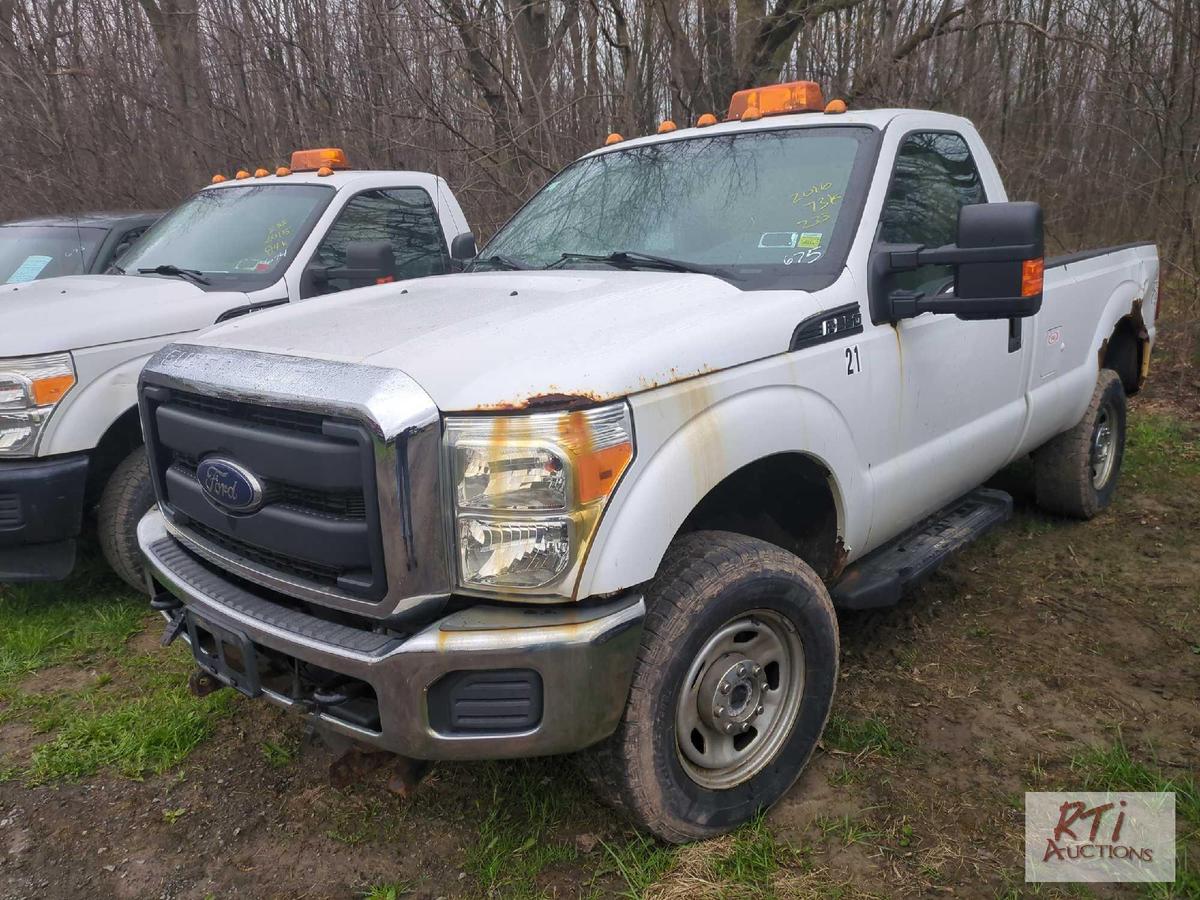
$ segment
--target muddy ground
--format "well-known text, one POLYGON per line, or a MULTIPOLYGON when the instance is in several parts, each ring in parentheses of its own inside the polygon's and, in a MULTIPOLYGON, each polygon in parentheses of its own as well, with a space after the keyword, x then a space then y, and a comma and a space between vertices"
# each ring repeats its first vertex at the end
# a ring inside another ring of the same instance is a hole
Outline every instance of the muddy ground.
MULTIPOLYGON (((637 836, 586 792, 567 761, 438 766, 411 802, 387 794, 385 769, 344 790, 329 785, 330 752, 307 739, 300 722, 261 704, 232 700, 206 710, 204 736, 165 771, 130 777, 137 769, 117 760, 90 773, 29 774, 38 748, 62 738, 64 725, 11 710, 67 691, 102 705, 116 669, 107 654, 92 652, 23 678, 0 728, 0 897, 206 897, 753 896, 1021 896, 1030 892, 1020 865, 1023 791, 1185 780, 1200 771, 1200 398, 1195 352, 1189 343, 1159 366, 1149 387, 1133 404, 1131 446, 1117 503, 1092 523, 1074 523, 1043 516, 1032 507, 1021 466, 1000 476, 1018 499, 1015 520, 956 558, 896 609, 841 617, 844 658, 832 729, 804 777, 763 821, 734 837, 678 851, 637 836)), ((180 693, 187 665, 154 647, 159 627, 146 617, 144 630, 114 651, 123 666, 159 667, 180 693)), ((1194 874, 1158 895, 1188 896, 1200 883, 1194 874)), ((1194 873, 1199 852, 1195 832, 1182 844, 1194 873)), ((1124 896, 1126 891, 1097 885, 1096 896, 1124 896)))

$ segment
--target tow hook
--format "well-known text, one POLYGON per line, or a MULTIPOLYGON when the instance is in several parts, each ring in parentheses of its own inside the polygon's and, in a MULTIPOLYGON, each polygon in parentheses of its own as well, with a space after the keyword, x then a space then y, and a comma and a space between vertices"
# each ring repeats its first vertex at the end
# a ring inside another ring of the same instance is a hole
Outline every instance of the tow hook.
POLYGON ((188 680, 189 691, 198 698, 203 698, 226 686, 210 673, 198 668, 191 673, 188 680))
POLYGON ((402 799, 412 799, 420 783, 431 767, 431 763, 424 760, 417 760, 386 752, 376 752, 351 748, 331 763, 329 771, 330 782, 335 788, 344 789, 356 783, 386 765, 391 764, 392 770, 387 783, 387 791, 402 799))

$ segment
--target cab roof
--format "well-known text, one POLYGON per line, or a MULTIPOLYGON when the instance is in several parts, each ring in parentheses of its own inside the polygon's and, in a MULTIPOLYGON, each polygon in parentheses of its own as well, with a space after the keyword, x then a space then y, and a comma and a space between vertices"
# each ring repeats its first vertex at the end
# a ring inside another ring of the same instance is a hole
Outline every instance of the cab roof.
POLYGON ((110 229, 120 225, 152 224, 162 216, 162 211, 94 211, 68 215, 52 215, 22 219, 0 223, 0 227, 23 226, 50 227, 89 227, 110 229))
POLYGON ((219 190, 234 187, 286 185, 300 184, 324 186, 339 190, 352 185, 359 188, 414 186, 433 192, 444 181, 440 177, 426 172, 395 170, 340 169, 323 176, 315 172, 295 172, 282 176, 272 173, 261 177, 253 176, 241 179, 231 178, 219 183, 207 185, 203 190, 219 190))
POLYGON ((586 156, 594 156, 627 148, 674 140, 716 135, 799 127, 846 126, 855 125, 873 127, 883 132, 896 117, 919 114, 945 127, 960 129, 969 124, 968 120, 952 114, 900 108, 854 110, 833 114, 810 112, 765 116, 749 121, 728 120, 704 127, 680 127, 667 132, 626 139, 598 148, 586 156))

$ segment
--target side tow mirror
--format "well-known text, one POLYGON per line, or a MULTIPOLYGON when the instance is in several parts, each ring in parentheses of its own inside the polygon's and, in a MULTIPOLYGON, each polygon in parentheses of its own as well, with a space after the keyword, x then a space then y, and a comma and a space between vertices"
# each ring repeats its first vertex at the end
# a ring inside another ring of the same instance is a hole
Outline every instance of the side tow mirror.
POLYGON ((1030 201, 968 205, 959 209, 958 243, 930 249, 920 245, 879 244, 872 250, 869 266, 871 318, 877 324, 915 317, 924 313, 952 314, 966 320, 1023 318, 1037 314, 1042 304, 1044 243, 1041 205, 1030 201), (933 295, 894 288, 893 273, 912 271, 929 264, 954 267, 954 292, 933 295))
POLYGON ((319 284, 326 285, 330 281, 336 279, 349 281, 352 288, 392 282, 396 279, 397 269, 391 242, 384 240, 375 241, 352 241, 347 244, 345 266, 313 269, 314 280, 319 284))
POLYGON ((450 254, 453 261, 460 264, 475 258, 477 254, 477 248, 475 236, 470 232, 465 232, 456 236, 451 243, 450 254))

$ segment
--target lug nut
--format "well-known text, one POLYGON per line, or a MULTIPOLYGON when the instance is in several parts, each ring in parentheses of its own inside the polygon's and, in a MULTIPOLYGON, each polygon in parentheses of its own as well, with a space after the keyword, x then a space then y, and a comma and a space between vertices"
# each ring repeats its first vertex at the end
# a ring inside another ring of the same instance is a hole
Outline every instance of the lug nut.
POLYGON ((719 688, 721 694, 728 694, 731 689, 731 684, 728 682, 722 682, 719 688))
POLYGON ((743 722, 741 726, 741 731, 744 732, 748 731, 751 725, 747 722, 743 722))
POLYGON ((755 664, 752 671, 754 675, 758 675, 761 671, 761 666, 755 664))
POLYGON ((737 672, 738 676, 745 676, 747 671, 746 665, 744 663, 739 665, 737 672))
POLYGON ((756 708, 756 715, 762 715, 764 711, 764 706, 760 705, 756 708))
POLYGON ((762 691, 767 691, 769 688, 769 684, 765 681, 761 683, 760 687, 762 691))
POLYGON ((723 716, 725 711, 724 707, 716 707, 714 711, 715 717, 719 718, 723 716))
POLYGON ((734 729, 734 723, 727 723, 724 730, 727 734, 731 734, 734 729))

